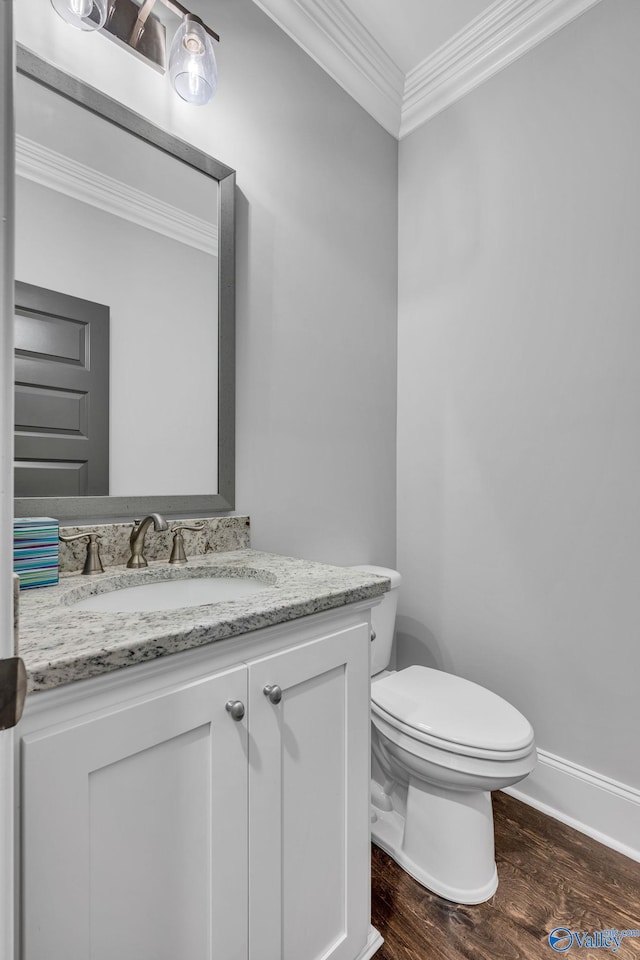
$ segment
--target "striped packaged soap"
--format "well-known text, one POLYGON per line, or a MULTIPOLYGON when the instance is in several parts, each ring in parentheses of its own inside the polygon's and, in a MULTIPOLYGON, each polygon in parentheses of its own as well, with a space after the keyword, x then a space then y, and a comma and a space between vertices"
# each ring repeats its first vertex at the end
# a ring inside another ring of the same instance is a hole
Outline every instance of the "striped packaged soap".
POLYGON ((48 517, 14 518, 14 570, 19 576, 21 590, 56 584, 59 578, 59 557, 58 550, 59 524, 57 520, 48 517))

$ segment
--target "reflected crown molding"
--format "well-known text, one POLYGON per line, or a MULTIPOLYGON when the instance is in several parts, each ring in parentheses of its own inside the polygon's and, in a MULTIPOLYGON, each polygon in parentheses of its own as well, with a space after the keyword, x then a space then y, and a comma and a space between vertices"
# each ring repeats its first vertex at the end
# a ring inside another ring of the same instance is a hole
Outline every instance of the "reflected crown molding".
POLYGON ((49 188, 150 230, 214 256, 218 254, 218 231, 215 225, 122 182, 27 138, 16 135, 16 175, 49 188))
POLYGON ((474 89, 601 0, 498 0, 406 75, 402 71, 342 0, 253 0, 268 15, 394 137, 401 139, 474 89))

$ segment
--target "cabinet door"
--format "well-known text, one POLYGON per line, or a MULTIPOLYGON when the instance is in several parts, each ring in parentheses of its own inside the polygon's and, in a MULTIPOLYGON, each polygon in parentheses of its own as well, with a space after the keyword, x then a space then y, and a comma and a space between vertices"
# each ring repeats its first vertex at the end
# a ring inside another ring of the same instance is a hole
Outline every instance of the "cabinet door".
POLYGON ((228 699, 246 701, 246 667, 241 667, 79 720, 24 737, 23 886, 24 892, 23 959, 33 960, 247 960, 247 720, 234 721, 224 707, 228 699))
POLYGON ((331 635, 249 663, 249 853, 250 955, 253 960, 351 960, 364 948, 369 928, 370 866, 368 807, 369 779, 369 633, 367 622, 331 635), (273 704, 263 692, 265 686, 276 684, 282 689, 282 701, 273 704))

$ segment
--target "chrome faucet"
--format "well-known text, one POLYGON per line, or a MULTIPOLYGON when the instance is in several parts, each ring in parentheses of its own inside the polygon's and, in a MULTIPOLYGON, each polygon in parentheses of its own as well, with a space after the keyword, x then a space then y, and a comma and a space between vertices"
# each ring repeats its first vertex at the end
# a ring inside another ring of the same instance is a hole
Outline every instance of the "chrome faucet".
POLYGON ((127 563, 127 568, 142 568, 148 565, 143 553, 145 541, 145 537, 149 526, 153 523, 155 531, 163 531, 168 529, 168 524, 160 514, 156 513, 152 513, 147 516, 141 521, 135 521, 133 529, 130 535, 130 541, 131 555, 127 563))

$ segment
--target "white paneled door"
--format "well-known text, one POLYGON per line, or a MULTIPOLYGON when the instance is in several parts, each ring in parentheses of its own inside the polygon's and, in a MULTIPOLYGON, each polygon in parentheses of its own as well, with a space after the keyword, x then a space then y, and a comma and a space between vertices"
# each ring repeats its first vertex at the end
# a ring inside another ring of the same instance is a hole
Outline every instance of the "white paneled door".
MULTIPOLYGON (((0 659, 11 657, 13 652, 12 592, 13 438, 13 123, 13 74, 12 0, 0 0, 0 511, 0 659)), ((0 731, 0 959, 10 960, 14 957, 13 892, 14 880, 13 863, 13 730, 0 731)))

